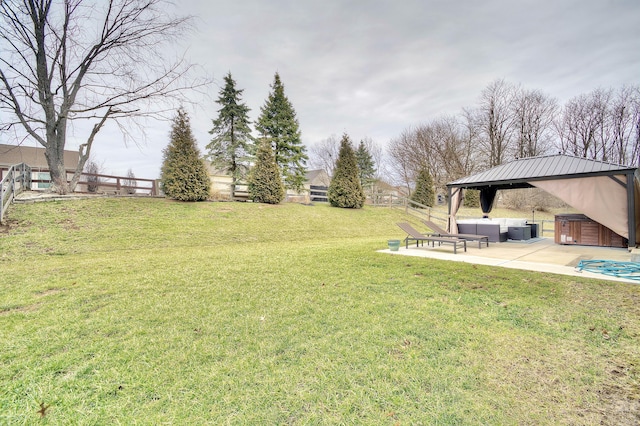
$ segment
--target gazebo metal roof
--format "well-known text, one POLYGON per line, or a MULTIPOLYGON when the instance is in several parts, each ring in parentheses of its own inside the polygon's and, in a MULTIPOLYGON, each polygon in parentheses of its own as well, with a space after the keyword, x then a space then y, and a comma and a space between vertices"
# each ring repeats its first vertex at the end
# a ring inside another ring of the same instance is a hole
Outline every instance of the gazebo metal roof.
POLYGON ((491 186, 499 189, 531 187, 530 181, 568 179, 580 177, 593 176, 629 174, 633 175, 635 168, 616 164, 565 155, 551 155, 518 159, 511 162, 503 164, 482 172, 456 180, 447 184, 448 187, 474 188, 491 186))

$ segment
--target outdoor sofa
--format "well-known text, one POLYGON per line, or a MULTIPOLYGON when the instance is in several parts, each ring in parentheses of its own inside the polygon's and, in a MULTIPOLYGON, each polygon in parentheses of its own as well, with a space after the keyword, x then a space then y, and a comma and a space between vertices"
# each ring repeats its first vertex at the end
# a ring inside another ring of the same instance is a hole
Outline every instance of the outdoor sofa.
POLYGON ((490 242, 504 242, 509 239, 516 240, 526 240, 531 238, 531 226, 527 224, 527 220, 519 218, 497 218, 493 219, 484 218, 480 219, 465 219, 457 221, 459 233, 472 234, 487 235, 490 242))
POLYGON ((478 248, 480 249, 483 242, 488 248, 489 244, 489 240, 488 236, 484 235, 461 233, 451 234, 446 232, 446 230, 440 227, 432 221, 428 220, 422 220, 422 222, 434 232, 430 235, 442 237, 451 237, 463 239, 469 241, 478 241, 478 248))

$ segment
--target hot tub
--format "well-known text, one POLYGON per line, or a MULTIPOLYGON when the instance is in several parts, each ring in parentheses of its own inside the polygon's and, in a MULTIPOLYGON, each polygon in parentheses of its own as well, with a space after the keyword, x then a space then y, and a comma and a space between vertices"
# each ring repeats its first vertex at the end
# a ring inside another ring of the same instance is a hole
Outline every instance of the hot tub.
POLYGON ((581 214, 562 214, 555 216, 555 243, 566 245, 580 245, 610 247, 627 247, 627 240, 603 225, 590 219, 586 216, 581 214))

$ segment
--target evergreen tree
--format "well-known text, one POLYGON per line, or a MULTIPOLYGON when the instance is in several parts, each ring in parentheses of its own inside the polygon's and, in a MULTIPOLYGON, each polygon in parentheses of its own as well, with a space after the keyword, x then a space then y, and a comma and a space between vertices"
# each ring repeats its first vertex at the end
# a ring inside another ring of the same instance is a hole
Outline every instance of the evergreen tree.
POLYGON ((231 198, 234 199, 236 183, 244 178, 246 173, 249 154, 253 149, 253 139, 251 135, 250 122, 248 116, 249 108, 240 100, 244 90, 236 89, 235 84, 230 72, 224 77, 225 85, 220 91, 217 102, 221 107, 218 111, 218 118, 213 121, 213 128, 209 133, 213 135, 211 142, 207 145, 208 157, 216 168, 231 174, 232 178, 231 191, 231 198))
POLYGON ((163 152, 163 163, 161 171, 161 185, 166 196, 182 201, 200 201, 205 200, 209 197, 210 185, 210 179, 190 127, 189 119, 185 111, 181 108, 177 110, 177 115, 173 120, 170 143, 163 152))
POLYGON ((375 168, 375 163, 371 154, 368 148, 364 142, 364 140, 361 140, 357 150, 355 151, 355 155, 359 171, 360 181, 363 188, 368 187, 374 180, 376 171, 375 168))
POLYGON ((418 176, 416 182, 416 186, 410 198, 412 200, 423 205, 431 207, 434 205, 434 200, 435 196, 434 185, 433 180, 429 172, 425 167, 419 171, 418 176))
POLYGON ((479 190, 469 189, 465 189, 464 192, 464 206, 467 207, 480 207, 480 192, 479 190))
POLYGON ((278 204, 283 200, 285 195, 284 188, 281 178, 279 169, 276 163, 274 154, 271 145, 267 139, 263 139, 258 146, 256 157, 256 161, 250 173, 248 182, 249 196, 254 202, 273 204, 278 204))
POLYGON ((270 95, 261 109, 261 114, 256 123, 256 128, 263 138, 268 138, 273 145, 276 162, 283 174, 286 187, 299 191, 302 190, 305 180, 307 155, 305 147, 302 143, 299 125, 294 108, 284 92, 284 87, 277 72, 276 72, 270 95))
POLYGON ((344 134, 341 140, 341 145, 333 176, 327 194, 328 199, 331 205, 335 207, 348 208, 361 208, 365 200, 365 195, 360 182, 360 177, 355 154, 350 141, 348 135, 344 134))

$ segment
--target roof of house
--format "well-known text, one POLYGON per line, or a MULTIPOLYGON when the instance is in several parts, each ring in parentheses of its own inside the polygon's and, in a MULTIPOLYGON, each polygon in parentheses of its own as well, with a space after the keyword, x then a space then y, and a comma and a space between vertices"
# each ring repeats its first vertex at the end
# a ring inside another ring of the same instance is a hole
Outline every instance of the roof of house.
POLYGON ((631 174, 635 171, 635 167, 633 167, 559 154, 554 155, 524 158, 500 165, 485 171, 450 182, 446 186, 453 187, 469 187, 488 186, 516 188, 529 186, 527 182, 543 180, 562 179, 569 179, 578 177, 623 174, 631 174))
MULTIPOLYGON (((45 149, 40 147, 31 147, 23 145, 14 145, 0 144, 0 166, 4 167, 8 167, 16 164, 25 163, 33 169, 43 169, 48 170, 49 167, 45 155, 45 149)), ((79 152, 66 150, 64 152, 64 160, 65 168, 69 171, 74 171, 79 161, 79 152)))
POLYGON ((305 176, 307 182, 313 185, 321 185, 328 186, 331 181, 331 177, 327 174, 325 170, 321 169, 315 170, 308 170, 305 176))

